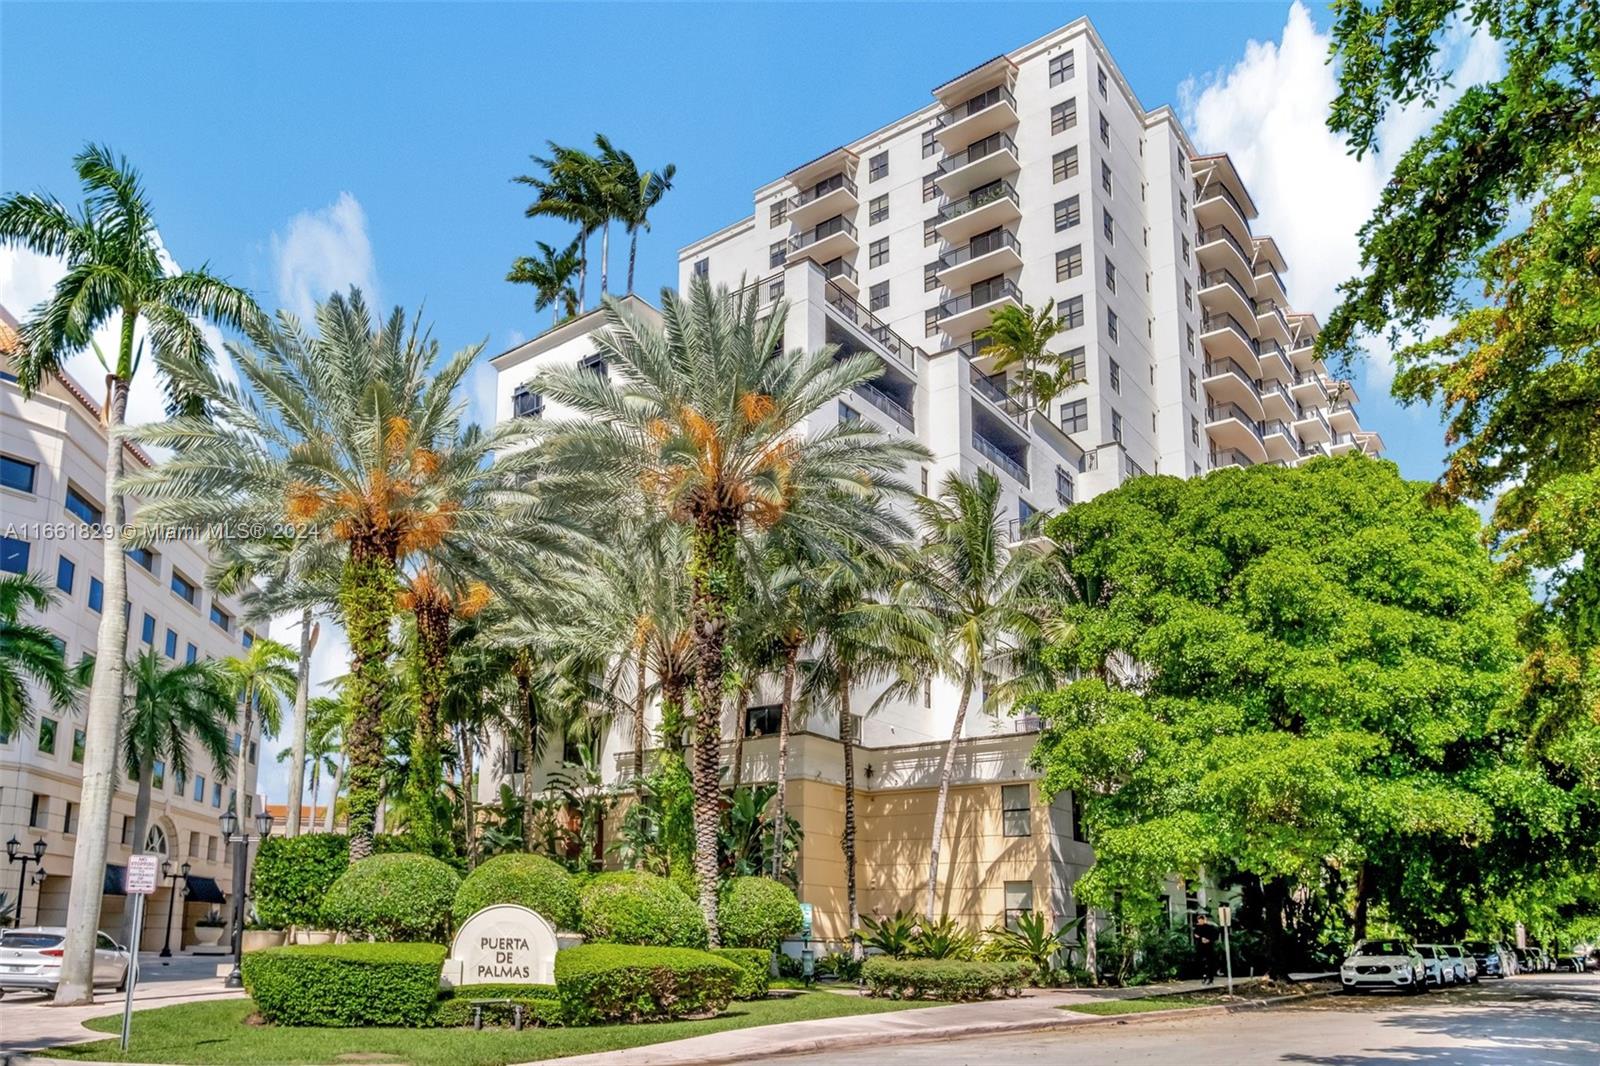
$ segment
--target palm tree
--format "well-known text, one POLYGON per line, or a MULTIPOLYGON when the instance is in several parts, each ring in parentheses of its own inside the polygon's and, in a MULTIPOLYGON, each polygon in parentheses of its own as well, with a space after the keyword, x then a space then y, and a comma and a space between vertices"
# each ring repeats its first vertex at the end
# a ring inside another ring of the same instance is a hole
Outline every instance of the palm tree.
MULTIPOLYGON (((336 775, 338 766, 334 756, 339 749, 339 721, 341 706, 338 700, 330 697, 316 697, 309 702, 307 732, 304 744, 305 762, 302 779, 308 778, 311 795, 309 820, 314 822, 319 804, 322 779, 336 775)), ((291 787, 288 794, 291 811, 303 802, 303 794, 297 792, 291 787)), ((281 763, 291 760, 294 756, 293 746, 280 750, 276 760, 281 763)))
POLYGON ((994 371, 1000 372, 1017 365, 1021 368, 1018 375, 1022 402, 1048 417, 1050 403, 1071 386, 1080 382, 1073 364, 1047 348, 1050 341, 1068 327, 1067 319, 1055 315, 1053 298, 1037 311, 1031 306, 1005 306, 991 313, 990 324, 975 332, 975 339, 981 343, 983 355, 994 357, 994 371))
POLYGON ((915 504, 922 527, 917 559, 899 594, 900 605, 913 613, 925 630, 930 667, 960 685, 960 696, 950 738, 943 757, 932 832, 925 914, 930 921, 935 919, 938 868, 947 802, 957 749, 973 694, 979 693, 985 709, 994 710, 1025 685, 1042 685, 1047 679, 1037 655, 1043 640, 1034 579, 1040 556, 1025 546, 1009 547, 998 477, 982 470, 971 481, 954 474, 946 479, 937 498, 919 498, 915 504))
POLYGON ((537 454, 560 491, 575 494, 574 508, 606 507, 661 515, 687 530, 690 618, 696 662, 694 755, 696 868, 700 901, 713 945, 717 945, 717 844, 720 819, 720 739, 728 624, 740 596, 744 539, 785 522, 817 543, 819 554, 847 554, 860 544, 893 540, 885 497, 910 493, 900 478, 907 466, 927 455, 919 445, 895 439, 862 419, 807 433, 807 419, 847 390, 880 374, 878 359, 862 354, 836 360, 834 348, 772 355, 782 347, 785 307, 758 318, 756 294, 714 291, 704 279, 695 279, 686 298, 666 295, 659 329, 611 301, 606 304, 609 326, 595 337, 596 351, 616 373, 603 378, 578 367, 554 368, 539 376, 539 389, 578 416, 546 424, 537 454))
POLYGON ((295 660, 294 652, 284 644, 267 638, 256 638, 244 654, 222 660, 220 665, 222 673, 241 711, 242 724, 237 743, 234 789, 234 809, 240 818, 247 818, 252 814, 245 800, 248 794, 247 763, 252 734, 259 715, 263 739, 275 737, 282 727, 282 705, 285 700, 294 701, 297 688, 297 672, 292 666, 295 660))
POLYGON ((539 254, 535 257, 523 256, 515 260, 505 279, 510 282, 534 285, 536 292, 535 311, 552 308, 552 328, 563 319, 572 317, 580 312, 580 296, 572 281, 581 268, 580 243, 576 241, 559 251, 543 241, 535 241, 539 254))
POLYGON ((626 294, 634 292, 634 282, 638 235, 640 230, 649 230, 649 214, 671 188, 676 170, 675 164, 667 163, 658 171, 640 171, 630 154, 615 148, 605 135, 597 134, 595 140, 601 163, 611 170, 615 199, 613 207, 617 220, 622 222, 630 239, 626 294))
POLYGON ((518 175, 512 181, 532 187, 537 193, 536 199, 525 211, 525 217, 554 217, 577 225, 579 230, 576 243, 580 251, 578 304, 580 312, 586 304, 587 253, 589 240, 597 230, 602 231, 602 294, 605 289, 605 270, 613 194, 608 187, 608 174, 595 158, 583 151, 547 142, 549 157, 532 156, 532 161, 546 172, 542 175, 518 175))
POLYGON ((55 603, 56 595, 39 574, 17 574, 0 577, 0 735, 15 736, 34 719, 33 697, 29 689, 36 684, 56 709, 65 710, 76 704, 82 679, 69 665, 59 640, 49 630, 21 620, 24 607, 42 613, 55 603))
MULTIPOLYGON (((13 365, 23 394, 30 395, 72 355, 91 345, 94 331, 115 320, 120 336, 114 364, 106 365, 108 395, 100 416, 107 429, 104 474, 106 496, 102 578, 106 603, 116 605, 126 599, 125 505, 121 488, 124 446, 119 431, 124 421, 132 379, 146 343, 161 370, 173 359, 202 364, 210 360, 210 348, 195 316, 235 330, 261 316, 249 295, 202 268, 174 274, 136 170, 104 146, 89 145, 73 159, 87 200, 76 214, 47 194, 13 194, 0 199, 0 242, 66 261, 66 273, 23 325, 13 365), (140 320, 145 326, 145 342, 135 345, 140 320)), ((127 616, 117 608, 101 613, 96 646, 108 652, 99 658, 90 689, 74 869, 94 871, 105 865, 117 756, 117 735, 126 667, 120 652, 127 644, 127 616)), ((93 952, 104 885, 98 877, 76 877, 70 886, 66 941, 55 1003, 72 1006, 92 1002, 93 952)), ((173 406, 192 409, 195 396, 168 374, 167 393, 173 406)))
POLYGON ((184 381, 204 396, 213 413, 209 420, 184 416, 141 428, 139 438, 176 452, 168 461, 127 481, 143 497, 142 521, 217 528, 288 523, 339 552, 342 561, 336 608, 350 644, 351 666, 341 691, 351 710, 346 735, 349 763, 347 806, 352 860, 369 855, 382 791, 382 723, 390 687, 391 628, 403 560, 457 539, 485 557, 516 554, 522 539, 518 503, 533 455, 518 419, 483 435, 482 451, 500 456, 495 468, 503 487, 489 494, 469 490, 485 476, 477 460, 450 448, 466 406, 459 389, 482 345, 439 359, 439 344, 397 309, 376 327, 358 290, 320 305, 314 339, 289 315, 250 331, 253 346, 230 349, 249 391, 220 381, 197 364, 183 364, 184 381))

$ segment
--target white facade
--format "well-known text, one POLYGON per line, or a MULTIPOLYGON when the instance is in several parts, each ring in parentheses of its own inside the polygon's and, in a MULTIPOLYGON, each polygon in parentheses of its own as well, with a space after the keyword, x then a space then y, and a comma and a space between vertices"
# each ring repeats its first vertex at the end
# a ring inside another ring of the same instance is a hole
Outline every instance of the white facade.
MULTIPOLYGON (((106 440, 97 405, 80 384, 63 375, 49 379, 25 399, 3 355, 15 341, 15 321, 0 308, 0 448, 5 477, 0 492, 0 571, 35 573, 57 594, 55 606, 27 618, 60 638, 69 662, 96 653, 101 601, 102 541, 78 535, 84 522, 105 505, 104 452, 106 440)), ((76 710, 55 711, 43 695, 35 696, 36 722, 16 736, 0 736, 0 839, 16 838, 28 854, 37 839, 46 841, 43 890, 27 883, 21 919, 24 924, 64 922, 80 811, 82 740, 87 695, 76 710)), ((204 587, 209 561, 204 547, 188 540, 159 543, 145 564, 130 556, 128 567, 129 644, 119 652, 132 659, 152 647, 173 660, 239 655, 257 633, 243 624, 239 606, 204 587)), ((107 864, 121 867, 132 850, 154 850, 191 865, 192 877, 215 880, 216 886, 196 885, 188 916, 191 920, 216 901, 199 899, 217 887, 231 893, 231 863, 216 819, 232 802, 233 784, 222 782, 208 755, 191 747, 186 780, 164 765, 152 797, 147 841, 131 841, 136 782, 123 778, 114 797, 107 864)), ((152 901, 143 947, 160 948, 171 882, 165 882, 152 901)), ((249 739, 233 733, 234 745, 249 745, 247 793, 253 794, 262 745, 258 728, 249 739)), ((100 926, 117 935, 122 896, 107 895, 100 926)), ((0 889, 15 901, 19 868, 0 862, 0 889)), ((150 462, 130 445, 129 465, 150 462)), ((179 945, 185 923, 176 922, 173 945, 179 945)))

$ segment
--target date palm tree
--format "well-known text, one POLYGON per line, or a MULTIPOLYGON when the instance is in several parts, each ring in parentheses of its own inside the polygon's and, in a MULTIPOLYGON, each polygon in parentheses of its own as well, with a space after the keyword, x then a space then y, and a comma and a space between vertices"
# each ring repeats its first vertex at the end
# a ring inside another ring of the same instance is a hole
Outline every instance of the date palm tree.
POLYGON ((576 241, 559 251, 543 241, 537 241, 538 256, 520 256, 513 264, 505 279, 510 282, 533 285, 536 293, 534 307, 536 311, 552 308, 552 327, 579 313, 581 299, 572 281, 581 268, 580 243, 576 241))
POLYGON ((235 759, 234 782, 234 808, 240 818, 248 818, 251 813, 246 802, 249 786, 247 767, 252 734, 259 718, 263 739, 275 737, 282 728, 282 708, 285 701, 294 701, 297 688, 297 673, 294 652, 281 642, 257 637, 245 653, 221 661, 220 670, 239 708, 241 726, 235 759))
POLYGON ((671 188, 676 171, 675 164, 667 163, 657 171, 641 171, 629 153, 616 148, 604 134, 597 134, 595 139, 600 163, 612 172, 611 185, 615 193, 612 208, 618 221, 623 224, 630 238, 626 293, 634 292, 634 283, 639 230, 649 231, 649 214, 671 188))
POLYGON ((23 609, 43 612, 55 604, 56 596, 40 574, 10 574, 0 577, 0 735, 15 736, 36 717, 31 688, 36 684, 55 709, 64 710, 76 705, 86 668, 76 671, 69 665, 59 642, 49 630, 22 620, 23 609))
POLYGON ((252 345, 231 347, 244 387, 224 383, 198 363, 184 363, 177 371, 212 411, 209 419, 181 416, 139 429, 138 438, 174 451, 170 460, 127 481, 142 498, 142 522, 237 528, 290 526, 334 549, 341 559, 336 608, 350 644, 351 667, 340 690, 350 709, 346 736, 349 759, 347 806, 352 860, 369 855, 382 791, 384 709, 390 698, 391 625, 404 561, 456 541, 485 557, 516 554, 522 542, 519 504, 532 456, 521 419, 487 432, 473 450, 452 449, 465 408, 461 385, 482 345, 464 349, 441 361, 439 343, 397 309, 382 324, 375 324, 358 289, 346 296, 335 295, 319 307, 315 338, 290 315, 250 331, 252 345), (502 488, 480 493, 483 454, 499 455, 494 470, 502 488))
POLYGON ((990 323, 975 333, 975 339, 984 345, 983 354, 994 358, 994 371, 1000 372, 1018 365, 1018 383, 1021 402, 1048 417, 1050 403, 1079 381, 1074 364, 1048 349, 1049 342, 1068 327, 1067 319, 1055 314, 1053 298, 1037 311, 1031 306, 1006 306, 992 312, 990 323))
MULTIPOLYGON (((160 372, 175 358, 203 366, 212 355, 197 318, 235 330, 261 317, 250 296, 203 268, 177 273, 160 239, 150 202, 134 168, 103 146, 89 145, 73 159, 86 198, 76 213, 49 195, 18 193, 0 198, 0 243, 65 260, 66 271, 48 298, 32 310, 20 330, 20 345, 11 362, 25 396, 32 393, 71 356, 91 346, 96 329, 115 322, 119 338, 113 361, 105 364, 107 396, 100 416, 107 429, 104 468, 106 504, 102 573, 105 601, 114 606, 126 599, 125 504, 121 488, 124 446, 119 434, 126 415, 130 387, 142 353, 147 347, 160 372), (142 322, 145 340, 136 342, 142 322)), ((94 871, 105 865, 117 756, 117 736, 126 667, 120 652, 98 658, 88 698, 79 826, 74 852, 74 869, 94 871)), ((62 966, 55 1003, 78 1006, 92 1002, 93 951, 104 887, 100 878, 87 876, 71 879, 62 966)), ((128 619, 119 608, 101 612, 96 648, 125 649, 128 619)), ((195 398, 177 378, 162 375, 171 405, 192 409, 195 398)))
POLYGON ((665 296, 661 328, 644 321, 613 301, 606 303, 608 327, 595 337, 596 350, 615 374, 602 377, 577 367, 553 368, 539 375, 539 390, 578 416, 546 423, 537 455, 560 492, 576 492, 574 507, 592 507, 598 497, 611 508, 662 515, 688 534, 689 618, 697 670, 693 694, 696 869, 699 899, 713 946, 720 943, 717 921, 717 844, 720 819, 720 743, 728 624, 739 599, 747 538, 785 522, 811 539, 820 555, 846 556, 861 545, 892 540, 895 523, 884 500, 910 492, 900 479, 907 466, 926 456, 925 450, 858 419, 808 431, 808 416, 832 406, 843 392, 880 374, 878 359, 860 354, 838 359, 834 349, 781 352, 786 307, 758 317, 756 294, 715 290, 703 279, 694 279, 686 297, 665 296))

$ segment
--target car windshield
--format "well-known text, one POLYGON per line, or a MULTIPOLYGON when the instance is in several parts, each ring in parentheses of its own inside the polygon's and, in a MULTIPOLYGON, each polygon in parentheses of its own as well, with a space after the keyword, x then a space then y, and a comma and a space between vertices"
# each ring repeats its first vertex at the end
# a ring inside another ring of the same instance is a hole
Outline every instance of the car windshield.
POLYGON ((1463 952, 1461 947, 1457 945, 1446 945, 1441 949, 1445 955, 1453 958, 1462 956, 1463 952))
MULTIPOLYGON (((1425 958, 1431 959, 1437 957, 1433 947, 1425 945, 1419 945, 1416 949, 1419 955, 1425 958)), ((1373 952, 1379 954, 1395 954, 1399 952, 1381 951, 1383 952, 1373 952)))
POLYGON ((44 949, 54 947, 62 943, 63 937, 58 935, 39 933, 15 932, 0 933, 0 947, 14 949, 44 949))
POLYGON ((1362 942, 1357 954, 1377 956, 1407 955, 1407 947, 1403 941, 1386 939, 1362 942))
POLYGON ((1495 945, 1490 942, 1478 941, 1472 941, 1466 943, 1465 947, 1470 951, 1476 954, 1487 954, 1495 951, 1495 945))

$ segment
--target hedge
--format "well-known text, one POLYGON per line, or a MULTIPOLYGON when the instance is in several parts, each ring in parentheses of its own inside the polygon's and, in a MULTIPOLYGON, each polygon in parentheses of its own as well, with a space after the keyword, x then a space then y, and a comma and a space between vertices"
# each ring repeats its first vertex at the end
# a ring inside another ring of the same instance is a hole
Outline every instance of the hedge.
POLYGON ((463 880, 454 898, 452 914, 458 925, 477 911, 491 905, 506 903, 522 905, 540 914, 559 930, 576 930, 580 917, 578 894, 571 875, 564 867, 547 857, 533 854, 507 853, 491 859, 479 866, 463 880))
POLYGON ((639 871, 598 874, 589 880, 580 896, 581 920, 580 930, 591 942, 691 948, 704 948, 708 940, 704 919, 697 905, 681 888, 666 879, 639 871))
POLYGON ((724 1010, 748 973, 740 965, 701 950, 610 944, 587 944, 557 952, 555 974, 560 1002, 568 1023, 578 1025, 609 1021, 663 1020, 724 1010))
POLYGON ((244 986, 266 1021, 289 1026, 348 1027, 361 1026, 425 1026, 433 1023, 445 950, 442 945, 419 943, 348 944, 280 947, 245 953, 241 967, 244 986))
POLYGON ((472 1026, 476 1018, 485 1026, 513 1027, 516 1022, 516 1007, 522 1007, 522 1026, 557 1026, 564 1023, 564 1016, 554 985, 522 984, 480 984, 455 987, 437 1006, 434 1024, 447 1027, 472 1026), (499 1001, 475 1005, 473 1001, 499 1001))
MULTIPOLYGON (((334 884, 348 869, 349 840, 345 834, 325 833, 303 833, 297 837, 272 836, 261 842, 254 862, 252 898, 261 925, 266 928, 283 929, 293 926, 305 928, 324 928, 322 901, 334 884)), ((374 854, 387 854, 409 851, 411 842, 406 835, 388 834, 373 837, 374 854)))
POLYGON ((924 959, 899 959, 883 956, 866 959, 862 973, 870 995, 898 999, 916 999, 927 995, 937 999, 958 1001, 997 998, 1002 995, 1016 997, 1033 976, 1033 966, 1026 962, 982 962, 924 959))
POLYGON ((353 935, 384 941, 436 940, 443 937, 460 880, 452 868, 432 857, 415 854, 373 855, 351 866, 329 890, 323 904, 324 919, 334 928, 353 935))
POLYGON ((718 909, 719 930, 723 944, 734 947, 776 949, 784 937, 800 931, 803 926, 803 913, 795 894, 786 886, 770 878, 753 876, 732 878, 720 899, 718 909))
POLYGON ((765 999, 769 991, 771 963, 771 950, 764 948, 728 947, 711 950, 712 954, 741 966, 744 974, 735 993, 735 998, 741 1000, 765 999))

